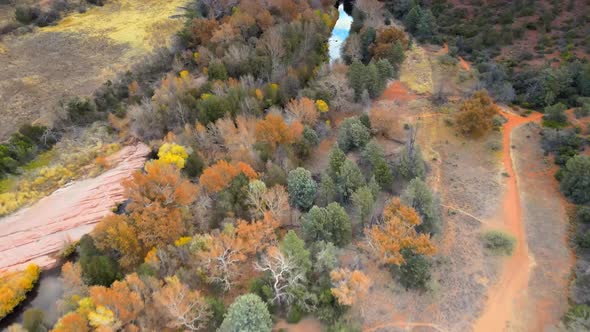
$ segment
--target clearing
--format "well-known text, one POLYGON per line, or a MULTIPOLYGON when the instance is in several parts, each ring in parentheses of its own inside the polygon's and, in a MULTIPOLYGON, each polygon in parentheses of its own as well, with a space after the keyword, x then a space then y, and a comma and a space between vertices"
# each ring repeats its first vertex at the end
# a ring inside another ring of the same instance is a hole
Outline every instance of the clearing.
MULTIPOLYGON (((102 7, 93 7, 85 13, 70 14, 53 26, 37 29, 29 34, 5 36, 1 42, 0 61, 0 122, 0 140, 4 139, 23 123, 37 120, 41 116, 52 111, 62 99, 78 95, 90 95, 103 83, 128 69, 158 47, 165 47, 169 45, 168 37, 181 28, 183 19, 169 19, 180 11, 178 7, 184 4, 184 0, 159 1, 155 0, 112 0, 102 7)), ((10 7, 0 7, 0 11, 14 10, 10 7)))

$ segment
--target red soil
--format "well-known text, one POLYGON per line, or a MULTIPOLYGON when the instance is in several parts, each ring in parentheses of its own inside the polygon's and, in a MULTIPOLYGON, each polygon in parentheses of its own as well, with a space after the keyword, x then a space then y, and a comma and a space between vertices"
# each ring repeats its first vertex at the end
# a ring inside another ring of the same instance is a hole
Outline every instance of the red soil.
POLYGON ((394 81, 389 85, 380 98, 380 100, 385 101, 396 101, 407 102, 415 100, 418 97, 406 88, 404 84, 399 81, 394 81))
POLYGON ((499 280, 489 291, 489 296, 483 312, 474 327, 474 331, 500 331, 506 329, 506 323, 512 320, 515 309, 522 306, 523 296, 527 289, 532 261, 529 255, 526 236, 522 214, 520 196, 511 154, 511 136, 512 130, 526 123, 540 120, 543 114, 535 113, 529 117, 525 118, 506 112, 501 112, 509 121, 504 125, 503 138, 503 162, 506 173, 508 174, 503 209, 503 228, 515 236, 517 240, 516 248, 513 254, 505 264, 499 280))

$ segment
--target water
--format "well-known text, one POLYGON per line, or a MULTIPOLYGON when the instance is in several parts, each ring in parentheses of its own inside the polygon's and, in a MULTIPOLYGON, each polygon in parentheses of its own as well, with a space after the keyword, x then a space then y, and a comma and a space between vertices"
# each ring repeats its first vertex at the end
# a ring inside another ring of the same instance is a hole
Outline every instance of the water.
POLYGON ((332 32, 332 35, 329 39, 329 50, 330 58, 332 62, 336 60, 341 58, 341 49, 342 45, 348 36, 353 19, 344 9, 344 4, 341 3, 338 8, 339 12, 339 17, 336 23, 332 32))
POLYGON ((23 323, 23 315, 26 310, 33 308, 43 310, 45 314, 45 318, 46 322, 52 325, 58 320, 59 314, 56 301, 60 299, 63 293, 63 283, 60 277, 61 271, 61 266, 41 273, 38 284, 32 291, 27 294, 26 300, 22 303, 9 315, 0 321, 0 331, 14 323, 23 323))

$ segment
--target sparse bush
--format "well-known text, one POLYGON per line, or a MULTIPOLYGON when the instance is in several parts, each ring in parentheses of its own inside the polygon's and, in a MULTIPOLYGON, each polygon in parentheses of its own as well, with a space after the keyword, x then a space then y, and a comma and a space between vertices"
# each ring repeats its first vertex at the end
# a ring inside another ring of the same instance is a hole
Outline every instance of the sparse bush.
POLYGON ((577 245, 582 248, 586 249, 590 248, 590 231, 586 231, 586 232, 577 235, 576 240, 577 245))
POLYGON ((499 231, 487 231, 483 236, 484 246, 495 254, 502 255, 511 255, 515 247, 516 243, 516 239, 512 235, 499 231))
POLYGON ((577 304, 570 307, 564 318, 565 323, 568 328, 568 331, 585 331, 590 330, 590 306, 583 304, 577 304))

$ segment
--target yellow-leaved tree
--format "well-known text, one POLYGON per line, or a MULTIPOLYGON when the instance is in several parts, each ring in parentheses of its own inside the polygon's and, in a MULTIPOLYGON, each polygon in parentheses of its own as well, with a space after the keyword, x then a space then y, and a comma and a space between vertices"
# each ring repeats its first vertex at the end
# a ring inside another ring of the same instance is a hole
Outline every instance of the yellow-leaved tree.
POLYGON ((165 143, 159 148, 158 153, 159 161, 169 164, 176 165, 180 169, 184 168, 188 154, 186 150, 183 146, 177 144, 171 143, 165 143))

